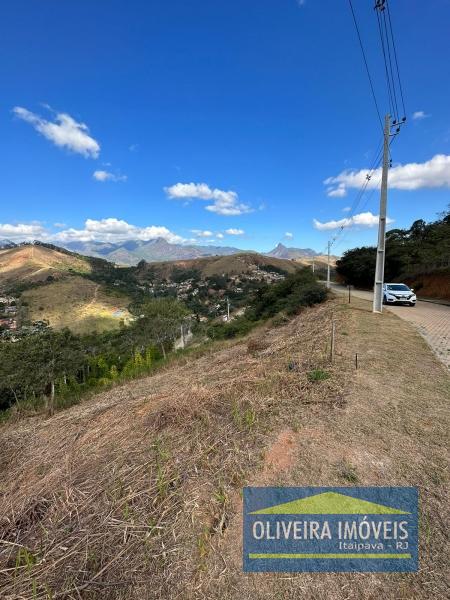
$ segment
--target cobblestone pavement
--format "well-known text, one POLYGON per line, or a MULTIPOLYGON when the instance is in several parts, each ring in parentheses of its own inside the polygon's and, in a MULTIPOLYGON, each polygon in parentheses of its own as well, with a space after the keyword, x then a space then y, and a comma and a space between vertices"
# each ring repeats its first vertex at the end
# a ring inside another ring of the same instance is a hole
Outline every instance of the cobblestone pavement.
MULTIPOLYGON (((383 308, 391 311, 401 318, 413 324, 431 347, 441 361, 450 369, 450 306, 418 301, 415 307, 403 306, 392 306, 383 308)), ((352 294, 362 299, 372 300, 373 296, 372 292, 352 290, 352 294)), ((348 293, 345 287, 333 285, 333 290, 344 293, 348 293)))

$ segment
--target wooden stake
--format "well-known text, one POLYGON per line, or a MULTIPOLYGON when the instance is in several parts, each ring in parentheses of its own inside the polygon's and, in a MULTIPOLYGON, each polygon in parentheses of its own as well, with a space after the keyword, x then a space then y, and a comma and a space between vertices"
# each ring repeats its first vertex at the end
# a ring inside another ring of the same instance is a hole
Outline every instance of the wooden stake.
POLYGON ((333 319, 332 324, 331 339, 330 358, 330 362, 332 363, 334 362, 335 344, 335 323, 333 319))

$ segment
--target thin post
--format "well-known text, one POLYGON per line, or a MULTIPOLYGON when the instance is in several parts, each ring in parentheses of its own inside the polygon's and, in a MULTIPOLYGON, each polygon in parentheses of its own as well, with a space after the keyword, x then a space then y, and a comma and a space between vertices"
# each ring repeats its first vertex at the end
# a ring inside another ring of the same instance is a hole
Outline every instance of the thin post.
POLYGON ((312 272, 314 275, 315 271, 315 258, 313 255, 312 262, 312 272))
POLYGON ((334 362, 335 344, 335 323, 333 319, 332 323, 331 338, 330 358, 330 360, 331 364, 332 363, 334 362))
POLYGON ((326 287, 329 289, 331 287, 330 282, 330 251, 331 243, 332 242, 328 241, 327 261, 327 282, 326 287))
POLYGON ((181 348, 183 349, 185 348, 185 344, 184 331, 183 323, 182 322, 180 326, 181 330, 181 348))
POLYGON ((348 303, 351 303, 351 285, 348 285, 348 303))
POLYGON ((228 296, 227 298, 227 322, 231 321, 230 320, 230 304, 228 296))
POLYGON ((389 159, 390 118, 390 115, 386 115, 385 119, 384 136, 384 142, 383 161, 379 216, 378 243, 376 261, 375 279, 374 284, 373 312, 381 313, 383 304, 383 288, 384 278, 385 256, 386 232, 387 202, 388 181, 389 159))

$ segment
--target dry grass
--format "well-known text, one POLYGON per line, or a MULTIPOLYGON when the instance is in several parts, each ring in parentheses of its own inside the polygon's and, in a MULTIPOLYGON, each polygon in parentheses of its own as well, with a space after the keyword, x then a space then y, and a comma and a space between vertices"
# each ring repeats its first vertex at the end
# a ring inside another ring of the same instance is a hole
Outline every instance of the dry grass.
MULTIPOLYGON (((314 263, 316 268, 327 268, 328 262, 328 257, 325 255, 321 255, 313 257, 305 257, 294 259, 294 262, 302 265, 303 266, 310 266, 314 263)), ((334 256, 330 256, 330 265, 335 268, 338 257, 334 256)))
POLYGON ((148 269, 155 273, 158 279, 166 279, 171 277, 174 268, 183 269, 194 269, 198 270, 203 278, 219 275, 238 275, 250 273, 255 266, 273 266, 284 270, 289 273, 293 273, 298 270, 298 266, 289 260, 266 256, 255 253, 239 253, 226 256, 211 256, 194 259, 165 261, 148 263, 140 272, 141 275, 145 275, 148 269))
POLYGON ((71 270, 78 273, 89 273, 91 268, 88 262, 75 256, 70 255, 40 246, 29 245, 10 249, 0 250, 0 284, 7 281, 16 282, 30 282, 45 281, 47 277, 51 275, 56 278, 71 270))
POLYGON ((448 529, 445 516, 449 511, 449 415, 450 379, 447 372, 413 328, 388 312, 381 316, 371 313, 371 302, 354 299, 351 306, 343 305, 344 318, 339 319, 337 339, 338 363, 345 367, 354 363, 355 352, 359 357, 359 370, 351 375, 351 386, 338 410, 315 410, 293 413, 290 427, 280 432, 267 454, 268 468, 254 474, 249 485, 338 485, 343 486, 366 485, 410 485, 419 487, 421 519, 420 538, 420 571, 416 574, 263 574, 243 576, 241 572, 241 521, 238 515, 227 533, 219 542, 208 566, 209 583, 202 591, 202 598, 220 598, 224 600, 296 600, 300 598, 311 600, 383 600, 442 599, 450 596, 446 573, 448 565, 448 529), (280 459, 270 468, 274 452, 280 459), (393 352, 392 339, 401 351, 393 352), (225 561, 228 570, 220 572, 225 561))
POLYGON ((247 352, 247 341, 226 344, 223 349, 104 393, 47 420, 35 418, 3 426, 0 430, 2 480, 0 484, 0 596, 6 600, 63 598, 95 600, 107 597, 112 600, 187 599, 307 599, 446 598, 443 574, 445 533, 446 445, 448 375, 410 327, 391 314, 378 318, 365 311, 365 302, 359 301, 348 310, 335 301, 306 311, 285 326, 266 331, 267 347, 247 352), (244 484, 345 485, 350 472, 361 484, 420 485, 422 498, 422 558, 420 574, 405 575, 349 574, 256 575, 244 576, 241 572, 240 490, 244 484), (337 323, 338 339, 335 365, 327 364, 331 318, 337 323), (390 363, 385 351, 386 334, 401 342, 404 352, 390 363), (324 368, 331 376, 324 381, 309 381, 309 371, 324 368), (359 352, 361 369, 355 377, 353 362, 355 350, 359 352), (401 384, 400 393, 392 397, 392 386, 401 384), (419 367, 430 376, 425 381, 419 367))
POLYGON ((214 538, 224 533, 235 511, 232 499, 261 461, 272 432, 285 425, 294 410, 301 412, 303 402, 331 405, 342 398, 340 374, 318 385, 309 383, 305 371, 291 373, 286 366, 292 358, 308 367, 324 362, 332 303, 304 313, 287 326, 268 332, 269 348, 249 356, 245 340, 163 373, 127 384, 59 414, 48 420, 34 419, 4 426, 1 432, 3 476, 0 488, 2 522, 3 598, 31 598, 34 589, 36 598, 103 598, 130 599, 188 597, 202 581, 214 538), (18 554, 22 547, 34 558, 29 562, 18 554))
POLYGON ((58 281, 26 291, 22 295, 22 301, 28 304, 27 311, 27 318, 32 321, 48 319, 52 327, 56 329, 67 327, 75 333, 81 334, 93 331, 102 331, 119 328, 121 320, 126 321, 131 317, 126 307, 129 303, 129 297, 119 293, 114 294, 106 292, 103 287, 85 278, 77 276, 70 276, 58 281), (114 316, 115 311, 120 311, 120 316, 114 316))

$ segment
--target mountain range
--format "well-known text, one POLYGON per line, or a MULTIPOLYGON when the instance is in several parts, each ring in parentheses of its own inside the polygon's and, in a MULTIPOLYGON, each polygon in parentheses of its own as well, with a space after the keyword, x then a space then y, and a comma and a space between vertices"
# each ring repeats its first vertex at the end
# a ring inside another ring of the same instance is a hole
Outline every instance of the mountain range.
POLYGON ((274 249, 266 254, 269 256, 277 258, 290 259, 307 258, 305 257, 311 258, 319 255, 313 249, 309 248, 302 249, 302 248, 287 247, 280 242, 274 249))
MULTIPOLYGON (((115 243, 92 241, 73 241, 59 244, 62 247, 76 253, 105 259, 116 264, 129 266, 136 265, 139 261, 154 262, 186 260, 210 256, 227 256, 244 252, 243 250, 234 247, 173 244, 162 238, 158 238, 149 241, 131 240, 115 243)), ((270 257, 287 259, 310 258, 318 255, 315 251, 309 248, 304 249, 287 247, 280 243, 274 249, 265 254, 270 257)), ((8 240, 0 240, 0 248, 10 248, 20 245, 8 240)))

